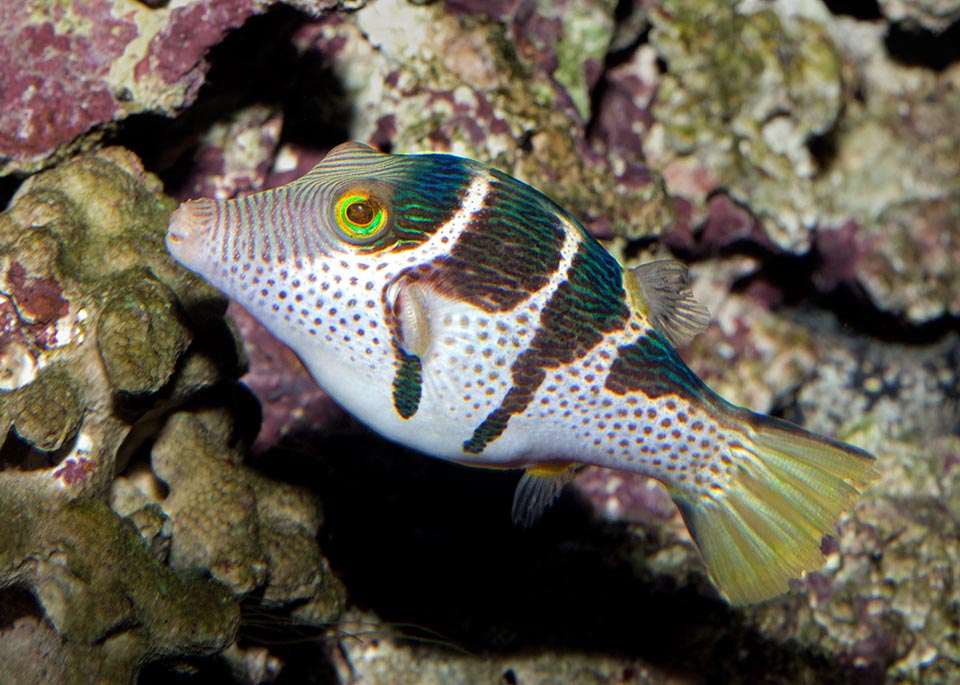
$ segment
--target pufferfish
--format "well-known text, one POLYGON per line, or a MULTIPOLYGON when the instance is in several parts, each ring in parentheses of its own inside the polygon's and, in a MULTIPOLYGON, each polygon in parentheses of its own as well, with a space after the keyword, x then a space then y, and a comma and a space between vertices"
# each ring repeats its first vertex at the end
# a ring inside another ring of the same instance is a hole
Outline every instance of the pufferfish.
POLYGON ((693 297, 684 265, 661 260, 625 270, 566 210, 531 186, 477 162, 446 154, 391 155, 354 142, 335 147, 310 173, 284 186, 232 200, 195 199, 184 203, 172 215, 165 243, 173 257, 240 304, 296 353, 319 385, 351 414, 387 438, 435 457, 473 466, 525 469, 514 498, 513 517, 519 524, 532 524, 583 464, 634 472, 662 482, 678 507, 716 588, 735 605, 765 600, 788 590, 788 581, 822 565, 821 540, 876 476, 873 456, 860 449, 731 404, 712 391, 674 352, 707 325, 708 313, 693 297))

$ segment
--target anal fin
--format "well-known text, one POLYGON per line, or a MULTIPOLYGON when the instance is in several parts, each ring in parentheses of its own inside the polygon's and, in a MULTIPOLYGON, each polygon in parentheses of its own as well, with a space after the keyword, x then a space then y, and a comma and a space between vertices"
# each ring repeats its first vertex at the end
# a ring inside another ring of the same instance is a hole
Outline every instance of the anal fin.
POLYGON ((674 346, 682 345, 690 341, 708 325, 710 318, 708 309, 696 300, 690 287, 688 269, 684 264, 671 260, 662 260, 640 265, 630 270, 639 292, 632 292, 635 299, 639 299, 652 325, 674 346))
POLYGON ((517 486, 512 507, 512 519, 515 524, 524 527, 529 527, 537 521, 546 509, 556 501, 565 486, 574 480, 576 474, 582 467, 581 463, 565 463, 547 464, 530 467, 526 469, 517 486))

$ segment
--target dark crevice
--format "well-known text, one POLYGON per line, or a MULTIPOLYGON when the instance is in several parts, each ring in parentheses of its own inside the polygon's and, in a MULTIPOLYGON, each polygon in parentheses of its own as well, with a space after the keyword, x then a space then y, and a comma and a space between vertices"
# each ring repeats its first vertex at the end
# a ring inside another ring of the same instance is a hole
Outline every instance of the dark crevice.
POLYGON ((143 160, 145 167, 161 176, 169 193, 183 186, 194 165, 194 155, 204 133, 217 122, 226 121, 238 111, 255 104, 266 104, 282 109, 292 97, 291 92, 300 68, 300 59, 291 40, 293 32, 309 19, 308 15, 285 6, 276 5, 264 14, 250 19, 211 50, 207 57, 210 66, 195 102, 175 118, 149 113, 131 116, 121 124, 107 142, 128 147, 143 160))
POLYGON ((940 33, 924 29, 916 24, 900 23, 892 24, 885 38, 885 45, 891 57, 903 65, 925 67, 940 71, 960 61, 960 22, 956 22, 940 33))
POLYGON ((4 632, 13 626, 17 620, 27 617, 41 619, 44 615, 43 608, 29 589, 19 585, 0 589, 0 632, 4 632))
POLYGON ((826 653, 766 639, 714 595, 705 582, 680 585, 673 576, 658 574, 645 560, 660 547, 655 535, 641 535, 624 524, 600 521, 574 491, 567 491, 534 527, 524 530, 511 524, 509 510, 518 474, 466 468, 413 453, 371 435, 317 438, 304 434, 262 456, 257 466, 284 480, 292 479, 319 493, 325 507, 321 546, 357 606, 373 611, 389 626, 420 626, 420 633, 472 653, 529 654, 552 650, 602 653, 648 661, 669 672, 708 672, 730 684, 789 679, 792 670, 804 664, 824 683, 846 682, 849 673, 826 653), (304 446, 320 445, 313 456, 303 453, 304 446))
POLYGON ((608 76, 609 71, 629 61, 640 46, 648 42, 650 26, 646 17, 647 9, 634 0, 620 0, 615 11, 615 29, 608 52, 605 56, 602 71, 590 94, 590 120, 585 123, 585 138, 592 141, 596 136, 600 113, 611 86, 608 76))
POLYGON ((824 3, 832 14, 850 16, 858 20, 871 21, 884 19, 878 0, 824 0, 824 3))
POLYGON ((308 52, 298 62, 290 78, 290 93, 285 103, 284 120, 281 141, 295 143, 316 149, 328 149, 349 138, 350 129, 353 118, 353 103, 343 84, 334 72, 327 56, 316 52, 308 52))
POLYGON ((325 647, 338 639, 364 639, 360 636, 344 635, 334 626, 319 626, 299 621, 290 616, 291 607, 286 607, 281 611, 272 611, 263 607, 262 588, 241 600, 241 619, 237 644, 243 649, 261 646, 267 647, 272 655, 280 660, 283 665, 279 677, 271 682, 277 685, 300 685, 307 682, 316 685, 335 685, 339 683, 334 666, 325 647))
POLYGON ((879 309, 859 283, 848 275, 835 275, 835 255, 825 254, 817 243, 807 254, 799 255, 779 251, 772 247, 759 244, 754 237, 739 238, 721 245, 702 243, 703 231, 699 231, 691 244, 670 244, 670 249, 677 258, 689 263, 741 256, 752 257, 759 265, 757 270, 735 281, 731 291, 750 294, 763 306, 774 308, 784 307, 825 311, 836 317, 846 329, 881 340, 911 344, 930 344, 936 342, 952 331, 960 331, 960 317, 945 316, 922 324, 912 323, 899 313, 879 309))
POLYGON ((815 249, 806 255, 794 255, 783 253, 773 253, 753 243, 744 242, 731 245, 721 251, 725 256, 746 255, 756 258, 761 265, 757 271, 736 281, 731 290, 735 292, 758 294, 762 300, 772 292, 777 299, 776 306, 818 310, 830 312, 841 322, 845 329, 885 341, 912 344, 931 344, 941 339, 951 331, 960 329, 960 319, 947 316, 922 324, 911 323, 897 313, 880 310, 857 282, 842 282, 831 288, 821 291, 815 286, 825 258, 815 249))
POLYGON ((22 183, 24 179, 15 175, 9 175, 0 177, 0 209, 7 208, 13 196, 22 183))
POLYGON ((614 17, 615 24, 610 46, 605 59, 605 67, 609 68, 623 63, 629 60, 638 47, 648 42, 650 26, 647 16, 649 9, 643 6, 643 3, 636 0, 620 0, 615 10, 614 17))
POLYGON ((59 449, 52 451, 42 451, 37 449, 31 444, 17 434, 15 426, 11 427, 0 449, 0 471, 10 470, 25 471, 46 470, 61 464, 74 448, 76 435, 64 441, 59 449))
POLYGON ((960 319, 948 315, 920 324, 910 322, 896 313, 881 310, 868 298, 858 283, 842 283, 830 292, 817 294, 811 302, 815 307, 833 312, 844 327, 858 331, 872 337, 889 342, 922 345, 935 343, 952 331, 960 331, 960 319))
POLYGON ((808 149, 815 163, 819 174, 822 174, 831 168, 837 157, 839 146, 839 128, 835 125, 833 128, 819 135, 812 136, 808 139, 807 144, 808 149))

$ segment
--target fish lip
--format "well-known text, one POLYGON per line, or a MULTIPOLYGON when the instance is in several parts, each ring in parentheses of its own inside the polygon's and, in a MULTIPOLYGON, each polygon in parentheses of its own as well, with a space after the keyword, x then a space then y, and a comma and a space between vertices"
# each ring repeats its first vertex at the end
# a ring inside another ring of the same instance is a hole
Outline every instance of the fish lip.
POLYGON ((211 229, 216 212, 216 202, 207 198, 185 201, 171 214, 165 238, 165 243, 169 253, 179 260, 187 254, 211 229))

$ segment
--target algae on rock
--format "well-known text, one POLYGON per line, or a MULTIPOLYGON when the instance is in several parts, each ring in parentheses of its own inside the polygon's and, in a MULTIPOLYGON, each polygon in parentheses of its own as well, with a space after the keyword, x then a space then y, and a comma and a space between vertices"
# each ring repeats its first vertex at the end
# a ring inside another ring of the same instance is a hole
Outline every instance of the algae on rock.
POLYGON ((842 266, 841 278, 863 287, 877 307, 919 323, 960 313, 954 270, 945 264, 957 263, 958 247, 952 238, 960 204, 960 176, 955 168, 960 149, 955 123, 960 112, 960 64, 948 64, 941 72, 900 64, 884 49, 888 25, 832 15, 819 3, 730 3, 717 0, 670 0, 651 14, 651 45, 665 66, 653 104, 655 120, 643 140, 651 164, 662 172, 672 193, 691 201, 694 224, 706 215, 709 198, 723 191, 760 221, 764 238, 773 248, 797 254, 836 250, 837 243, 848 245, 843 253, 828 256, 842 266))
POLYGON ((791 251, 804 251, 810 244, 809 228, 817 221, 810 183, 818 168, 807 146, 810 139, 831 130, 842 110, 841 63, 827 31, 820 24, 801 18, 783 19, 772 10, 744 11, 742 4, 707 0, 669 0, 660 11, 651 13, 651 42, 666 65, 654 106, 657 123, 647 139, 654 165, 663 165, 668 181, 694 173, 692 167, 702 167, 711 187, 725 188, 733 198, 751 208, 775 245, 791 251))
POLYGON ((203 281, 180 267, 165 253, 163 238, 173 202, 162 194, 160 184, 127 150, 112 148, 79 157, 25 181, 0 219, 0 455, 0 601, 6 618, 0 631, 0 678, 4 682, 129 683, 147 662, 217 654, 236 641, 239 622, 239 596, 265 586, 271 609, 280 613, 314 603, 298 620, 333 621, 342 607, 343 588, 332 578, 315 542, 320 510, 307 497, 285 503, 271 494, 288 488, 241 466, 243 443, 229 447, 244 355, 224 315, 227 301, 203 281), (224 502, 245 508, 257 571, 238 584, 224 569, 234 561, 193 547, 223 542, 200 534, 229 508, 224 502), (171 479, 169 496, 156 486, 158 475, 144 476, 144 448, 158 437, 188 446, 193 468, 185 504, 168 465, 155 460, 154 468, 171 479), (200 406, 213 404, 221 421, 204 451, 187 429, 200 406), (224 500, 224 469, 240 484, 246 499, 224 500), (298 543, 287 549, 266 538, 285 525, 280 538, 298 543), (181 563, 183 549, 194 549, 190 564, 181 563), (47 661, 38 660, 29 650, 46 650, 47 661), (301 528, 291 530, 291 516, 303 518, 301 528), (169 414, 175 407, 189 407, 189 413, 169 414), (276 581, 271 563, 278 556, 276 581))
POLYGON ((404 0, 381 0, 364 7, 346 19, 323 24, 297 47, 303 52, 314 50, 326 56, 331 70, 343 84, 351 116, 348 136, 405 152, 444 151, 477 159, 521 178, 555 198, 597 233, 647 237, 662 234, 674 212, 661 179, 636 154, 611 148, 601 155, 587 138, 587 127, 592 115, 591 97, 614 31, 615 2, 608 0, 568 0, 530 4, 529 12, 512 13, 496 4, 480 5, 475 14, 448 12, 441 2, 419 6, 404 0))

